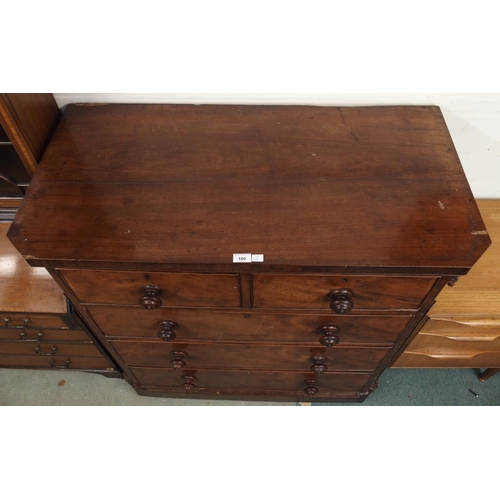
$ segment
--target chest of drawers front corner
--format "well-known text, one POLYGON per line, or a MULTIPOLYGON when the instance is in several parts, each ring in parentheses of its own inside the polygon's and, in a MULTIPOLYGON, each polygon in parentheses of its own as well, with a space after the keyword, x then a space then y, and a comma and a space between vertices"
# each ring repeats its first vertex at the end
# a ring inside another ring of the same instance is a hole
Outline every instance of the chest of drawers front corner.
POLYGON ((455 277, 466 273, 490 243, 439 110, 433 107, 350 108, 340 109, 299 106, 232 106, 111 105, 96 107, 68 107, 10 232, 10 238, 31 265, 47 267, 138 393, 152 396, 289 401, 338 401, 363 402, 376 387, 379 376, 409 343, 440 291, 455 277), (41 213, 35 209, 50 197, 41 213))

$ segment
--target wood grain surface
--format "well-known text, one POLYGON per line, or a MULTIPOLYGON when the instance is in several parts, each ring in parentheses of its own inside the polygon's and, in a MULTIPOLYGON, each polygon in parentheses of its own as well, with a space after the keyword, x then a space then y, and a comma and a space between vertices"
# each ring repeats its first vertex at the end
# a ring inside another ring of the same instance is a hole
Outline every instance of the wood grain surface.
POLYGON ((225 271, 242 268, 231 261, 234 253, 264 254, 265 263, 245 268, 316 266, 326 270, 365 266, 376 268, 468 270, 490 242, 440 110, 436 107, 413 107, 331 108, 300 106, 111 105, 92 107, 71 105, 66 110, 8 236, 32 265, 65 266, 101 261, 111 268, 130 263, 212 266, 225 271))
MULTIPOLYGON (((66 299, 61 289, 45 269, 34 268, 30 267, 6 237, 6 233, 11 223, 0 223, 0 275, 1 279, 0 294, 0 311, 9 312, 52 313, 67 314, 66 299)), ((50 326, 59 326, 57 318, 50 317, 47 321, 50 326)), ((15 326, 19 323, 12 318, 11 324, 15 326)))
POLYGON ((428 314, 432 318, 442 318, 466 316, 478 316, 478 319, 496 318, 500 325, 500 200, 476 200, 493 242, 492 245, 477 262, 471 273, 461 278, 453 288, 446 288, 441 292, 435 305, 428 314))

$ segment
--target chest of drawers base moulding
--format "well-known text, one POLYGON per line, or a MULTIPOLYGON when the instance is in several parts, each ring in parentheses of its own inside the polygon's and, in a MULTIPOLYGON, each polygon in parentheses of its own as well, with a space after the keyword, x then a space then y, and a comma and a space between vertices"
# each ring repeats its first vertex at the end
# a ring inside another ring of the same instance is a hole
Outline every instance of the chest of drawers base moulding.
POLYGON ((408 344, 440 291, 452 278, 466 273, 491 243, 438 107, 328 108, 300 106, 245 106, 111 105, 94 107, 68 105, 8 236, 31 265, 47 267, 139 394, 170 396, 302 401, 362 401, 375 389, 379 376, 408 344), (258 262, 240 264, 234 257, 258 255, 258 262))

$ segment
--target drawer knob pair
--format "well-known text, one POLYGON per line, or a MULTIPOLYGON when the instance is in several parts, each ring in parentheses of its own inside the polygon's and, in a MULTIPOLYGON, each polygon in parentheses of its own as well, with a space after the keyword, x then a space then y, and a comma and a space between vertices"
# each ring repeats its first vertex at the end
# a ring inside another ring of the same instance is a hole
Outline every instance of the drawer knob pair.
POLYGON ((174 341, 176 338, 176 333, 174 330, 179 327, 175 322, 169 321, 160 321, 159 324, 160 329, 157 334, 160 339, 166 342, 174 341))
POLYGON ((58 350, 55 346, 50 349, 50 351, 46 352, 43 351, 41 347, 37 346, 34 350, 37 355, 46 356, 51 356, 56 354, 58 350))
MULTIPOLYGON (((19 334, 20 340, 27 340, 28 338, 26 333, 23 329, 19 334)), ((40 341, 44 339, 44 333, 42 332, 37 332, 37 340, 41 340, 40 341)))
POLYGON ((144 308, 148 310, 152 310, 160 308, 162 305, 162 300, 158 297, 160 297, 163 291, 159 286, 153 285, 147 285, 142 288, 140 292, 141 296, 139 300, 139 304, 144 308))
POLYGON ((58 365, 55 360, 51 360, 50 364, 52 368, 57 369, 69 369, 71 364, 71 360, 67 359, 65 363, 62 365, 58 365))
MULTIPOLYGON (((3 318, 4 324, 5 327, 10 327, 12 324, 11 319, 9 318, 3 318)), ((30 319, 23 319, 23 325, 24 327, 28 327, 31 321, 30 319)))
POLYGON ((333 311, 337 314, 346 314, 350 313, 354 309, 354 305, 352 301, 353 293, 349 290, 343 289, 341 290, 337 290, 330 292, 329 296, 333 301, 330 306, 333 311))

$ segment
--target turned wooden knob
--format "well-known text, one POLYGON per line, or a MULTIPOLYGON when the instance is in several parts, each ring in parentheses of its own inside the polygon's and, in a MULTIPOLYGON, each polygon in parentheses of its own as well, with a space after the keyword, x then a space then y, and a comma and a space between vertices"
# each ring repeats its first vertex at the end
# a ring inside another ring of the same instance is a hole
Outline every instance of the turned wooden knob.
POLYGON ((139 304, 144 308, 148 310, 151 310, 159 308, 162 306, 162 302, 160 298, 159 298, 163 290, 159 287, 155 285, 147 285, 142 288, 140 292, 141 296, 139 300, 139 304))
POLYGON ((194 384, 195 380, 196 382, 196 377, 192 376, 185 376, 182 378, 186 381, 185 382, 182 386, 184 389, 184 390, 188 391, 188 392, 196 389, 196 387, 194 384))
POLYGON ((179 326, 175 322, 169 321, 160 321, 159 324, 160 329, 157 333, 157 335, 162 341, 169 342, 175 340, 177 335, 174 330, 179 326))
POLYGON ((313 372, 319 375, 327 372, 329 368, 325 365, 326 359, 326 358, 322 356, 316 356, 310 360, 314 363, 311 369, 313 372))
POLYGON ((330 293, 329 296, 333 301, 330 306, 333 311, 337 314, 347 314, 351 312, 354 307, 352 300, 353 293, 349 290, 335 290, 330 293))
POLYGON ((319 390, 315 387, 316 383, 315 381, 308 381, 310 380, 304 382, 309 386, 304 390, 305 394, 312 397, 312 396, 316 396, 319 392, 319 390))
POLYGON ((182 360, 187 357, 188 357, 187 353, 178 351, 173 351, 170 355, 174 358, 170 363, 171 367, 175 370, 177 371, 183 369, 186 365, 186 363, 182 360))
POLYGON ((339 337, 335 335, 339 330, 336 326, 330 325, 319 327, 318 332, 323 335, 320 339, 321 344, 326 347, 334 347, 340 343, 339 337))

